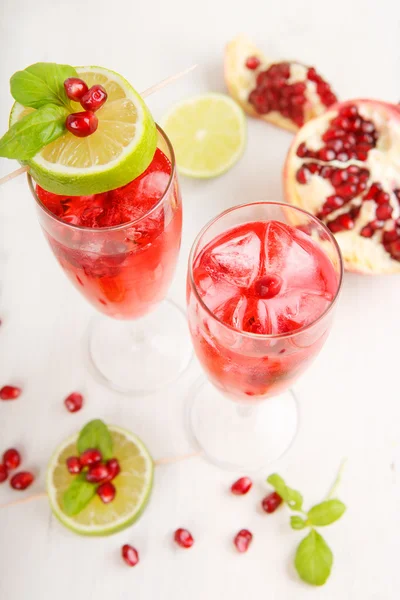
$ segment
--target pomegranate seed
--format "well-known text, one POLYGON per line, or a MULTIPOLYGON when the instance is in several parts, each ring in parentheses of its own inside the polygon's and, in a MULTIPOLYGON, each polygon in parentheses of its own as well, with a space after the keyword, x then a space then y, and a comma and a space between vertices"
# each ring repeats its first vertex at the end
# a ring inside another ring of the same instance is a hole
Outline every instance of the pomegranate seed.
POLYGON ((64 403, 68 411, 72 413, 79 411, 82 407, 83 403, 83 397, 80 393, 76 392, 72 392, 64 401, 64 403))
POLYGON ((0 464, 0 483, 4 482, 7 478, 8 476, 8 472, 7 468, 4 464, 0 464))
POLYGON ((110 481, 114 479, 120 472, 120 466, 118 460, 115 458, 113 458, 106 462, 106 466, 108 470, 108 480, 110 481))
POLYGON ((308 173, 307 169, 303 166, 297 171, 296 176, 297 181, 301 184, 306 184, 308 180, 308 173))
POLYGON ((24 490, 28 488, 32 484, 34 480, 33 474, 29 472, 20 472, 12 476, 10 483, 11 487, 16 490, 24 490))
POLYGON ((260 60, 255 56, 250 56, 252 57, 248 57, 245 63, 245 65, 248 69, 253 70, 257 69, 258 68, 260 64, 260 60))
POLYGON ((351 118, 356 117, 358 114, 357 107, 354 105, 348 105, 341 108, 340 113, 343 116, 351 118))
POLYGON ((380 192, 376 194, 375 198, 374 198, 378 205, 385 205, 389 203, 390 201, 390 196, 389 194, 382 191, 380 191, 380 192))
POLYGON ((21 458, 20 454, 16 449, 12 448, 11 448, 7 450, 6 450, 3 455, 3 462, 7 469, 10 470, 16 469, 20 464, 21 462, 21 458))
POLYGON ((244 495, 248 493, 252 486, 252 482, 250 478, 248 477, 244 477, 240 478, 232 484, 231 489, 232 493, 236 495, 244 495))
POLYGON ((78 137, 86 137, 92 134, 97 130, 98 124, 98 120, 94 112, 88 111, 83 112, 75 113, 68 115, 66 122, 66 127, 69 132, 78 137))
POLYGON ((303 141, 298 147, 296 153, 297 156, 302 158, 307 156, 308 152, 307 148, 305 143, 303 141))
POLYGON ((80 102, 82 107, 87 111, 92 111, 94 112, 100 108, 106 101, 108 96, 106 91, 103 86, 99 85, 94 85, 81 97, 80 102))
POLYGON ((179 528, 175 531, 174 535, 174 539, 177 544, 183 548, 189 548, 193 545, 194 541, 194 540, 191 534, 188 530, 182 528, 179 528))
POLYGON ((100 498, 103 503, 107 504, 113 501, 115 497, 116 493, 116 489, 112 483, 107 481, 103 483, 97 488, 96 492, 97 494, 100 498))
POLYGON ((340 208, 345 202, 345 200, 341 197, 336 195, 332 195, 327 198, 325 203, 327 207, 334 209, 340 208))
POLYGON ((383 243, 385 244, 390 243, 397 240, 399 236, 398 235, 395 229, 392 230, 383 232, 383 243))
POLYGON ((88 91, 88 87, 86 83, 81 79, 73 77, 70 77, 64 81, 64 88, 68 98, 74 101, 79 102, 83 95, 88 91))
POLYGON ((316 68, 310 67, 312 68, 309 68, 307 73, 307 77, 310 81, 319 82, 321 81, 321 78, 317 73, 315 69, 316 68))
POLYGON ((396 240, 390 244, 389 253, 390 251, 391 256, 397 260, 400 260, 400 240, 396 240))
POLYGON ((7 386, 3 386, 0 390, 0 399, 5 400, 13 400, 19 397, 21 393, 21 389, 15 386, 5 385, 7 386))
POLYGON ((368 238, 372 237, 374 232, 372 228, 368 225, 366 225, 361 229, 360 234, 362 236, 368 238))
POLYGON ((307 168, 309 171, 309 172, 313 174, 318 173, 320 172, 322 167, 319 164, 315 163, 308 163, 307 168))
POLYGON ((323 166, 320 173, 323 178, 330 178, 332 175, 334 171, 332 167, 328 166, 323 166))
POLYGON ((128 566, 133 567, 139 562, 139 555, 136 549, 130 545, 126 544, 122 547, 121 551, 122 557, 125 562, 128 566))
POLYGON ((101 463, 90 466, 88 471, 86 474, 86 480, 92 483, 101 483, 107 480, 109 473, 106 465, 101 463))
MULTIPOLYGON (((365 200, 375 199, 381 191, 382 189, 380 184, 378 183, 373 183, 367 193, 364 197, 364 201, 365 200)), ((386 201, 386 199, 385 198, 384 203, 385 203, 389 201, 389 196, 386 201)))
POLYGON ((234 544, 239 552, 242 553, 247 552, 248 549, 253 537, 252 533, 248 530, 244 529, 241 529, 236 535, 234 539, 234 544))
POLYGON ((82 469, 82 465, 79 458, 75 456, 70 456, 72 457, 67 458, 66 464, 68 470, 70 474, 78 474, 80 473, 82 469))
POLYGON ((282 280, 279 276, 275 275, 267 275, 257 280, 255 284, 255 292, 257 296, 263 299, 269 299, 275 297, 279 292, 282 286, 282 280))
POLYGON ((265 512, 270 514, 271 513, 275 512, 275 511, 279 506, 282 502, 282 499, 278 493, 274 491, 265 497, 262 501, 262 507, 265 512))
POLYGON ((83 468, 84 467, 89 467, 98 463, 102 461, 102 456, 99 450, 95 449, 88 449, 84 451, 80 457, 80 462, 83 468))
POLYGON ((379 229, 382 229, 384 225, 384 221, 381 221, 376 219, 369 223, 369 225, 373 231, 375 231, 379 229))
POLYGON ((339 152, 336 157, 338 161, 345 162, 349 160, 349 155, 345 152, 339 152))
POLYGON ((390 205, 391 204, 382 204, 377 207, 376 212, 376 217, 380 220, 386 221, 386 220, 390 219, 391 215, 392 215, 393 209, 390 205))

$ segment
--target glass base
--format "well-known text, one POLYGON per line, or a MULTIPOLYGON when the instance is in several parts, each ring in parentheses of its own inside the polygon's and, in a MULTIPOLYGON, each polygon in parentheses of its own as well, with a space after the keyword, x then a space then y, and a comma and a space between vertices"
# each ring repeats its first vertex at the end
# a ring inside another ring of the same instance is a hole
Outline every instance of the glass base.
POLYGON ((88 345, 90 362, 96 373, 106 385, 120 392, 130 394, 149 394, 165 387, 177 379, 189 364, 192 353, 186 318, 183 311, 173 302, 165 300, 151 313, 135 321, 120 321, 105 317, 96 317, 90 327, 88 345))
POLYGON ((296 435, 298 427, 298 409, 296 400, 292 392, 288 391, 258 404, 240 404, 225 397, 207 380, 201 379, 192 393, 188 408, 187 417, 191 435, 208 460, 221 467, 234 470, 241 470, 246 473, 259 470, 280 457, 289 449, 296 435))

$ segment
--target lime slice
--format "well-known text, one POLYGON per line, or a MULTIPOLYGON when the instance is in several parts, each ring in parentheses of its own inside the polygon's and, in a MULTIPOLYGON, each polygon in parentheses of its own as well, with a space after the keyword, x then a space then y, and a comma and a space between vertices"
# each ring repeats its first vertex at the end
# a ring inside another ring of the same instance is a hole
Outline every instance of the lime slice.
POLYGON ((68 487, 74 476, 69 473, 66 467, 66 459, 71 456, 78 456, 77 445, 78 433, 65 440, 57 449, 48 465, 46 486, 50 504, 53 512, 64 525, 75 532, 84 535, 99 536, 112 534, 129 526, 136 521, 146 507, 152 487, 153 479, 153 461, 147 449, 139 438, 132 433, 121 428, 113 426, 108 426, 113 440, 113 453, 120 463, 121 473, 112 481, 116 488, 116 497, 110 504, 103 504, 97 494, 82 511, 73 517, 64 514, 62 501, 64 492, 68 487))
MULTIPOLYGON (((85 138, 79 138, 68 132, 42 149, 35 157, 27 161, 32 176, 42 187, 51 192, 66 195, 89 195, 106 191, 125 185, 141 174, 149 165, 154 155, 157 141, 157 131, 149 110, 140 96, 122 76, 100 67, 81 67, 76 70, 89 87, 95 84, 100 84, 107 90, 108 98, 104 105, 96 112, 99 122, 96 132, 85 138)), ((33 110, 15 102, 10 115, 10 125, 33 110)), ((82 107, 77 102, 71 102, 72 112, 82 112, 82 107)))
POLYGON ((198 178, 210 178, 222 174, 235 164, 244 151, 246 139, 246 121, 243 111, 236 102, 226 95, 214 93, 202 95, 190 98, 174 106, 168 114, 163 118, 163 127, 170 138, 175 151, 178 168, 182 174, 198 178))

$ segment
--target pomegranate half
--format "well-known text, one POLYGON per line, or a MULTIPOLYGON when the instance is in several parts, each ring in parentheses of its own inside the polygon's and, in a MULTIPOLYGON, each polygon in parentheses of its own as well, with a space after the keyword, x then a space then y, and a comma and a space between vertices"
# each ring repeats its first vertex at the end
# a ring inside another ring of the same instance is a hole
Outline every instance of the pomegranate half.
POLYGON ((225 80, 230 94, 250 116, 257 117, 291 131, 296 131, 305 123, 315 117, 324 113, 328 107, 336 103, 337 99, 330 86, 316 71, 313 67, 308 67, 300 63, 287 61, 281 62, 272 62, 266 59, 257 47, 243 35, 235 38, 227 44, 225 52, 225 80))
POLYGON ((284 187, 287 201, 312 213, 322 220, 335 235, 342 251, 345 267, 349 271, 374 274, 400 272, 400 112, 398 107, 381 101, 359 99, 336 104, 326 113, 305 124, 298 132, 289 151, 284 170, 284 187))

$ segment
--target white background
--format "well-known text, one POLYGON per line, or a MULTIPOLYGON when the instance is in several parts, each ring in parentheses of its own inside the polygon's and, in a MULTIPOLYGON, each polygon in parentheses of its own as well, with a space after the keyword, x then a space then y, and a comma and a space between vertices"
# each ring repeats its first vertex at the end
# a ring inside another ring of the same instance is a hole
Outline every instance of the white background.
MULTIPOLYGON (((52 516, 45 499, 0 510, 0 600, 68 600, 72 597, 83 600, 234 599, 304 600, 309 598, 351 600, 394 600, 400 596, 400 429, 399 306, 400 278, 346 275, 332 334, 320 356, 295 387, 301 402, 301 428, 295 444, 285 458, 258 475, 252 492, 245 498, 232 498, 227 489, 236 475, 219 470, 198 458, 174 466, 158 467, 151 505, 137 525, 111 538, 85 539, 66 531, 52 516), (290 530, 285 509, 270 517, 260 512, 259 502, 266 490, 265 477, 274 469, 304 493, 307 504, 319 501, 327 491, 343 456, 349 458, 339 495, 349 507, 342 520, 324 531, 336 557, 331 579, 323 589, 313 589, 299 582, 290 563, 302 533, 290 530), (246 556, 235 553, 230 540, 242 526, 252 529, 255 541, 246 556), (192 530, 197 542, 189 552, 176 549, 171 541, 172 531, 182 525, 192 530), (118 552, 126 541, 138 547, 142 561, 134 570, 124 566, 118 552)), ((156 119, 177 100, 196 92, 224 91, 222 64, 224 43, 241 31, 251 35, 271 58, 294 58, 318 67, 342 98, 371 96, 395 102, 400 99, 400 3, 386 0, 321 1, 253 0, 239 4, 228 0, 110 1, 0 0, 0 132, 6 131, 10 99, 7 81, 13 72, 37 61, 103 65, 123 73, 139 91, 196 61, 197 71, 148 100, 156 119)), ((26 465, 38 474, 31 493, 43 491, 46 463, 56 444, 94 416, 127 426, 142 437, 156 458, 190 452, 183 422, 183 405, 200 368, 195 362, 179 383, 154 397, 128 398, 111 392, 93 380, 84 367, 82 339, 92 311, 63 275, 41 235, 24 177, 0 188, 0 386, 12 381, 25 389, 18 402, 0 404, 0 452, 12 445, 22 449, 26 465), (65 411, 62 399, 75 388, 86 394, 85 408, 74 416, 65 411)), ((234 204, 263 199, 282 199, 281 169, 292 135, 252 120, 245 157, 228 174, 214 181, 182 181, 185 214, 183 244, 178 273, 169 295, 184 306, 184 276, 189 245, 201 226, 217 213, 234 204)), ((5 484, 0 487, 0 505, 19 497, 5 484)), ((0 161, 0 176, 15 168, 15 163, 0 161)))

